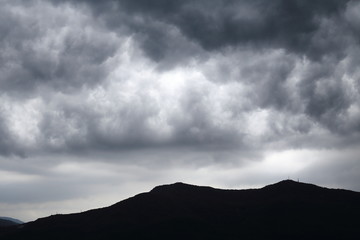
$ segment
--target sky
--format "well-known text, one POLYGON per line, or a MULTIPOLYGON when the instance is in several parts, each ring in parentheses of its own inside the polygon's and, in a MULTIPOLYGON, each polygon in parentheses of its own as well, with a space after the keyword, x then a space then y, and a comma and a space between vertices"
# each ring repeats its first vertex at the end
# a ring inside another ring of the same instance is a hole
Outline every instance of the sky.
POLYGON ((89 209, 107 206, 162 184, 181 182, 231 189, 257 188, 289 178, 328 187, 360 191, 360 67, 360 0, 181 0, 76 0, 0 0, 0 216, 13 217, 28 221, 58 213, 82 212, 89 209))

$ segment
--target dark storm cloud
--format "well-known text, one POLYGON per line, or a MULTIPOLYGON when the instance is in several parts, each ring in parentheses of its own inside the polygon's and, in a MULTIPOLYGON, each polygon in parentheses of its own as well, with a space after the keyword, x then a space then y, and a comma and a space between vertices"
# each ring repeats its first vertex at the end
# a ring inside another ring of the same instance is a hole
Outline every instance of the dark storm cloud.
MULTIPOLYGON (((285 54, 277 58, 278 62, 272 62, 260 61, 242 70, 237 79, 241 82, 248 81, 255 84, 252 96, 254 107, 271 108, 281 111, 287 111, 291 114, 298 113, 303 113, 327 128, 338 133, 351 131, 347 123, 340 119, 356 100, 349 95, 347 88, 343 83, 343 78, 348 72, 339 70, 339 63, 349 55, 349 46, 358 45, 357 38, 357 31, 358 21, 353 9, 357 7, 356 1, 297 1, 287 1, 283 0, 269 1, 258 0, 251 1, 136 1, 118 0, 120 1, 108 1, 104 4, 94 1, 82 1, 90 6, 96 16, 104 19, 108 28, 115 31, 125 28, 132 32, 146 54, 161 65, 172 66, 184 63, 184 59, 196 58, 204 55, 206 51, 213 52, 223 51, 228 47, 233 48, 248 49, 255 51, 284 50, 285 54), (307 58, 314 67, 309 67, 301 78, 300 82, 295 89, 288 88, 287 82, 297 62, 301 61, 302 57, 307 58), (200 45, 205 52, 198 49, 189 43, 200 45)), ((229 70, 234 71, 238 66, 229 62, 229 70)), ((218 76, 217 81, 222 82, 229 81, 223 76, 218 76)))
MULTIPOLYGON (((11 135, 7 130, 7 128, 4 122, 4 120, 0 112, 0 133, 1 137, 0 142, 0 151, 1 155, 8 155, 12 153, 11 146, 13 145, 11 139, 11 135)), ((1 108, 0 110, 1 112, 1 108)))
POLYGON ((10 130, 8 121, 6 117, 8 111, 2 106, 0 104, 0 155, 3 156, 11 157, 15 155, 23 157, 26 155, 27 147, 19 141, 13 131, 10 130))
POLYGON ((213 109, 208 106, 213 103, 208 99, 211 93, 200 89, 193 89, 184 92, 180 99, 178 112, 169 115, 164 123, 159 122, 159 111, 168 109, 161 109, 158 102, 146 95, 142 95, 139 91, 137 96, 132 96, 130 102, 119 102, 110 108, 99 111, 90 103, 76 103, 72 101, 67 102, 61 101, 57 102, 53 110, 45 111, 39 126, 42 132, 40 142, 45 149, 52 151, 82 152, 95 150, 104 151, 121 151, 152 148, 159 149, 179 147, 192 147, 200 150, 220 148, 241 148, 243 143, 241 134, 230 126, 225 127, 215 123, 216 114, 213 109), (172 129, 169 133, 164 132, 165 125, 172 129))
MULTIPOLYGON (((91 1, 54 1, 28 1, 26 11, 22 7, 23 1, 8 2, 2 9, 0 31, 4 33, 0 40, 1 80, 1 94, 20 102, 36 96, 43 105, 35 125, 39 132, 31 148, 35 151, 60 151, 79 152, 90 149, 119 150, 158 147, 190 146, 214 148, 254 148, 262 143, 299 135, 311 137, 316 129, 326 129, 332 134, 339 134, 343 137, 352 132, 359 133, 357 121, 358 94, 354 94, 358 85, 352 88, 345 78, 357 79, 356 67, 359 60, 354 52, 358 51, 358 43, 354 36, 359 22, 352 10, 357 4, 347 1, 288 1, 283 0, 267 1, 263 0, 247 1, 129 1, 125 0, 91 1), (176 100, 164 105, 166 98, 155 83, 151 90, 128 71, 140 72, 147 67, 154 69, 155 75, 145 82, 156 82, 162 73, 179 68, 193 68, 205 77, 189 77, 176 100), (263 139, 260 134, 254 145, 247 130, 250 120, 246 115, 258 111, 266 110, 269 116, 262 125, 270 129, 263 139), (89 101, 98 85, 104 89, 105 101, 89 101), (231 84, 243 85, 244 91, 230 91, 231 84), (218 96, 217 87, 224 87, 229 97, 218 96), (139 46, 150 60, 146 62, 141 54, 135 51, 139 46), (126 55, 130 61, 117 74, 112 74, 126 62, 126 55), (127 92, 126 87, 132 83, 135 87, 127 92), (161 93, 159 98, 154 97, 151 92, 161 93), (128 40, 130 47, 122 48, 128 40), (112 86, 117 89, 110 94, 112 86), (117 87, 113 83, 124 84, 117 87)), ((8 120, 3 123, 4 134, 12 123, 8 120)), ((14 150, 3 142, 3 153, 14 150)), ((7 141, 15 137, 9 131, 7 141)), ((21 145, 19 139, 14 145, 21 145)))
POLYGON ((7 3, 0 10, 1 21, 0 28, 1 35, 0 42, 0 51, 1 93, 14 94, 18 97, 31 96, 33 92, 40 89, 43 91, 48 88, 60 91, 72 91, 83 86, 91 86, 103 80, 106 75, 105 61, 115 53, 116 46, 112 39, 104 39, 98 36, 101 32, 91 20, 86 18, 83 13, 78 16, 69 8, 65 9, 69 15, 68 19, 59 13, 55 7, 36 1, 26 1, 26 9, 22 8, 23 1, 15 1, 11 4, 7 3), (70 23, 73 28, 67 28, 70 23))
POLYGON ((341 80, 342 76, 337 76, 335 72, 332 69, 334 68, 333 64, 329 63, 321 65, 318 70, 316 66, 308 72, 309 74, 302 82, 300 88, 300 93, 303 99, 306 99, 305 108, 305 113, 314 118, 320 121, 324 121, 326 124, 330 124, 334 126, 328 126, 332 129, 341 128, 341 126, 338 127, 334 124, 330 123, 350 107, 351 101, 351 97, 346 93, 346 89, 341 80))
POLYGON ((155 130, 151 129, 146 126, 147 119, 152 117, 155 113, 151 110, 151 106, 146 104, 139 109, 135 104, 130 106, 122 105, 114 109, 115 112, 107 112, 108 115, 94 111, 91 105, 86 104, 82 105, 67 104, 59 103, 55 111, 45 113, 40 127, 43 131, 43 137, 42 141, 44 145, 55 151, 63 151, 64 149, 69 152, 86 151, 93 149, 108 151, 131 149, 135 148, 148 147, 152 145, 156 145, 156 134, 155 130), (103 123, 110 118, 111 122, 103 123))
POLYGON ((199 43, 205 50, 215 50, 230 46, 249 46, 271 48, 283 48, 290 52, 302 54, 313 59, 318 59, 327 54, 340 53, 338 49, 333 48, 343 47, 330 39, 318 39, 314 36, 319 30, 324 19, 333 19, 338 20, 346 7, 348 0, 333 0, 324 2, 323 0, 307 1, 288 1, 284 0, 266 1, 262 0, 248 1, 165 1, 161 0, 151 1, 130 1, 124 0, 114 1, 110 0, 101 5, 96 1, 84 1, 91 6, 96 15, 102 16, 106 21, 109 28, 113 29, 120 28, 123 24, 143 36, 143 48, 153 60, 160 60, 167 54, 171 54, 167 40, 171 40, 160 25, 156 26, 157 22, 168 24, 177 28, 190 40, 199 43), (125 11, 131 20, 124 18, 125 11))
MULTIPOLYGON (((195 146, 199 148, 203 148, 208 150, 223 149, 230 149, 235 148, 240 149, 245 147, 245 144, 243 140, 244 134, 240 131, 221 123, 218 123, 221 113, 214 105, 216 104, 215 100, 211 100, 211 96, 212 92, 199 87, 191 86, 189 90, 184 92, 180 100, 180 106, 181 108, 179 114, 171 117, 169 123, 173 128, 172 144, 176 145, 195 146)), ((226 111, 227 106, 224 103, 222 111, 226 111)), ((222 119, 225 122, 230 120, 228 119, 222 119)), ((236 120, 241 121, 240 117, 236 120)))

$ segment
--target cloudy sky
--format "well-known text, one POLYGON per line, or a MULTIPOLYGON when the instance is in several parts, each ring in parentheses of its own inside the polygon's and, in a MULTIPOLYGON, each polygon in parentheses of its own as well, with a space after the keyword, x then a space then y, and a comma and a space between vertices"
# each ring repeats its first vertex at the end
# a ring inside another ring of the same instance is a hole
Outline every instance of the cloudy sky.
POLYGON ((289 178, 324 186, 360 190, 360 1, 352 0, 181 0, 76 0, 0 0, 0 215, 19 218, 28 221, 53 214, 75 212, 109 205, 140 192, 148 191, 157 185, 179 181, 224 188, 240 188, 259 187, 289 178))

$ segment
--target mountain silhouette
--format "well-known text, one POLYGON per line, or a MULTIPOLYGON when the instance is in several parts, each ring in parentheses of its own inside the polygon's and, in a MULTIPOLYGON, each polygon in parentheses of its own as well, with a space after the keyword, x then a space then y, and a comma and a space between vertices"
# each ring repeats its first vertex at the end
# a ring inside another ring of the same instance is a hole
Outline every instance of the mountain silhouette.
POLYGON ((20 220, 14 218, 6 217, 0 217, 0 220, 4 220, 12 222, 11 223, 11 225, 24 224, 22 223, 25 223, 20 220))
POLYGON ((322 188, 311 184, 301 183, 290 180, 286 180, 259 189, 237 190, 225 190, 179 183, 159 186, 146 193, 142 193, 108 207, 75 214, 55 215, 17 226, 7 228, 0 231, 0 239, 91 239, 357 239, 360 235, 359 221, 360 211, 360 193, 346 190, 322 188))
POLYGON ((17 225, 19 224, 15 222, 10 220, 0 218, 0 227, 5 227, 17 225))

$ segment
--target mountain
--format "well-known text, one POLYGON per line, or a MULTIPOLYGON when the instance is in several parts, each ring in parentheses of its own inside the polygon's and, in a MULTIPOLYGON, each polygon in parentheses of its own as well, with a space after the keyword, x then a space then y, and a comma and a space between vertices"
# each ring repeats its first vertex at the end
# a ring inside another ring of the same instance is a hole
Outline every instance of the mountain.
POLYGON ((9 221, 13 223, 13 225, 19 224, 23 224, 25 222, 20 221, 20 220, 8 217, 0 217, 0 220, 5 220, 9 221))
POLYGON ((81 213, 62 215, 55 215, 17 226, 0 230, 0 239, 27 239, 161 239, 327 239, 357 239, 360 234, 359 222, 360 210, 360 193, 346 190, 324 188, 313 185, 286 180, 260 189, 238 190, 224 190, 178 183, 156 187, 149 192, 140 194, 110 206, 81 213))
POLYGON ((0 227, 5 227, 17 225, 19 224, 10 220, 2 219, 0 217, 0 227))

